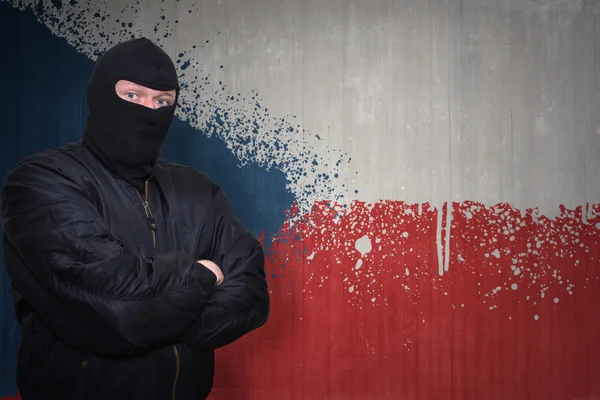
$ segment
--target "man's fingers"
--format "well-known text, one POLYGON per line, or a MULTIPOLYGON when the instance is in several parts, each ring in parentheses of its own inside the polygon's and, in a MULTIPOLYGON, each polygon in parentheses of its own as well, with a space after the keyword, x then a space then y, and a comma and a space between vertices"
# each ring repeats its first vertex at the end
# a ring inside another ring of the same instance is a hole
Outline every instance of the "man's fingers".
POLYGON ((218 265, 213 262, 209 260, 198 260, 200 261, 196 261, 201 264, 205 267, 211 270, 215 275, 217 279, 216 280, 216 286, 218 286, 223 282, 224 278, 224 276, 221 270, 218 266, 218 265))

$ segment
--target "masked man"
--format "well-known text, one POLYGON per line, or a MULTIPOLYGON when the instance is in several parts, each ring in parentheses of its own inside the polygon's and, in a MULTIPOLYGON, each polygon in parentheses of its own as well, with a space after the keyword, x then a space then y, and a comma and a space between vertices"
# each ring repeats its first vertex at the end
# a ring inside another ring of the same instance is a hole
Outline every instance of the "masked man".
POLYGON ((23 399, 93 400, 98 399, 206 399, 213 385, 214 349, 229 344, 267 322, 270 304, 264 270, 264 255, 259 243, 232 214, 223 191, 204 174, 157 158, 173 117, 179 93, 176 69, 167 54, 147 39, 133 39, 113 47, 97 60, 86 96, 90 112, 82 141, 27 157, 8 176, 2 191, 4 263, 12 282, 16 315, 23 331, 16 380, 23 399))

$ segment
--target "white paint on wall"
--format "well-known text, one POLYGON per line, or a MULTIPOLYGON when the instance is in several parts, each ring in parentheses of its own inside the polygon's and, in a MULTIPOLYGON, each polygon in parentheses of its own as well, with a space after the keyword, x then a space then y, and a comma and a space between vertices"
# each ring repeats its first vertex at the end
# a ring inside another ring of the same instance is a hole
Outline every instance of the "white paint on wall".
POLYGON ((355 265, 355 270, 359 270, 363 264, 363 260, 362 259, 358 259, 355 265))
MULTIPOLYGON (((600 147, 600 119, 598 111, 598 85, 589 84, 597 78, 598 60, 587 46, 570 46, 575 40, 593 43, 591 3, 574 0, 555 2, 463 1, 459 11, 452 2, 438 0, 432 3, 403 0, 392 5, 384 0, 363 3, 347 0, 314 3, 300 7, 297 2, 266 1, 260 6, 240 0, 159 2, 144 0, 137 2, 94 0, 62 3, 59 9, 49 0, 4 0, 19 8, 31 7, 53 32, 90 57, 133 34, 157 40, 178 63, 186 89, 177 115, 205 134, 221 137, 243 165, 252 163, 282 170, 303 211, 308 211, 315 200, 332 199, 347 204, 356 199, 373 203, 385 198, 421 204, 427 202, 440 210, 443 204, 471 200, 490 205, 507 202, 522 210, 537 206, 542 214, 554 218, 561 203, 571 208, 598 201, 599 162, 592 156, 600 147), (255 131, 236 123, 238 119, 261 121, 255 131), (485 6, 485 14, 475 11, 485 6)), ((449 239, 444 250, 438 249, 441 271, 447 271, 449 239)), ((446 239, 450 238, 450 224, 446 223, 446 239)))
POLYGON ((360 252, 362 257, 364 257, 364 255, 368 253, 372 250, 372 246, 371 241, 368 235, 364 235, 356 241, 355 246, 356 250, 360 252))
POLYGON ((444 272, 448 272, 450 263, 450 244, 452 216, 452 203, 446 203, 443 207, 437 208, 436 243, 438 267, 438 275, 443 276, 444 272), (445 215, 445 226, 443 225, 444 217, 445 215), (446 207, 446 211, 444 211, 444 207, 446 207))

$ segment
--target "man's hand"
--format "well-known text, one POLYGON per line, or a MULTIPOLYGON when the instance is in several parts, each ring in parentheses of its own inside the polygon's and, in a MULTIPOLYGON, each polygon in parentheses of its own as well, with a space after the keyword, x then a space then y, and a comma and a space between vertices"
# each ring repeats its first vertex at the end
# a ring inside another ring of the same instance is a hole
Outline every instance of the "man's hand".
POLYGON ((218 286, 222 284, 224 279, 224 276, 220 268, 213 262, 209 260, 198 260, 197 262, 199 263, 210 270, 214 273, 217 279, 216 282, 216 286, 218 286))

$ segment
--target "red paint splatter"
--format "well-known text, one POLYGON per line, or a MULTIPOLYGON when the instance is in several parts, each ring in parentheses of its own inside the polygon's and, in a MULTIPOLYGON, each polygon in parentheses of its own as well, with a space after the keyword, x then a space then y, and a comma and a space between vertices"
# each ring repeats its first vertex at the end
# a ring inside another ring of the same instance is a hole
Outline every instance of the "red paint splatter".
POLYGON ((15 395, 17 396, 8 396, 4 397, 1 399, 0 400, 22 400, 20 394, 15 395))
POLYGON ((293 213, 274 240, 266 261, 272 294, 272 315, 266 326, 218 352, 215 386, 211 399, 245 400, 254 399, 453 399, 543 399, 588 398, 600 394, 600 247, 597 242, 600 230, 600 205, 574 210, 561 209, 561 215, 552 220, 538 215, 536 210, 519 211, 506 204, 487 207, 473 202, 453 203, 449 215, 447 205, 438 212, 427 204, 419 206, 399 202, 355 203, 349 209, 325 203, 315 205, 310 215, 300 218, 293 213))
POLYGON ((426 204, 419 206, 394 201, 374 204, 355 203, 348 209, 324 203, 315 205, 310 215, 285 225, 273 243, 267 263, 273 302, 271 318, 265 327, 219 352, 214 399, 320 399, 509 398, 513 399, 582 397, 600 393, 600 285, 599 206, 589 207, 584 219, 580 210, 561 209, 561 215, 552 220, 538 215, 537 210, 519 211, 504 203, 489 208, 473 202, 453 203, 450 216, 446 206, 439 212, 426 204))

